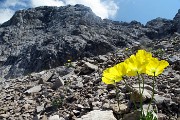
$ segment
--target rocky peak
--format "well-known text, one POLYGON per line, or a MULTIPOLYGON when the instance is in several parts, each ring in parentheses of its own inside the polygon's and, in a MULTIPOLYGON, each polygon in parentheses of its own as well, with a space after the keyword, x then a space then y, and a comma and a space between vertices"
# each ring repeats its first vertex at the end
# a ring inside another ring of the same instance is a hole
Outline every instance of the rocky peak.
POLYGON ((177 20, 180 21, 180 9, 179 9, 177 14, 175 16, 173 20, 177 20))
POLYGON ((147 21, 146 27, 150 28, 151 29, 155 30, 154 34, 151 36, 154 36, 156 38, 160 38, 164 37, 168 35, 172 35, 175 31, 175 28, 172 20, 170 20, 158 17, 158 18, 152 20, 148 22, 147 21))
POLYGON ((173 20, 174 23, 176 27, 178 33, 180 33, 180 9, 179 9, 177 14, 175 16, 173 20))
POLYGON ((35 8, 31 8, 26 10, 20 10, 15 13, 11 19, 2 25, 3 26, 11 26, 9 25, 21 26, 25 27, 26 26, 30 26, 33 28, 37 28, 61 23, 61 25, 65 25, 68 22, 75 25, 76 24, 87 24, 92 25, 97 24, 102 22, 100 17, 96 16, 89 7, 87 7, 83 5, 78 4, 74 6, 71 6, 71 5, 59 7, 43 6, 35 8))

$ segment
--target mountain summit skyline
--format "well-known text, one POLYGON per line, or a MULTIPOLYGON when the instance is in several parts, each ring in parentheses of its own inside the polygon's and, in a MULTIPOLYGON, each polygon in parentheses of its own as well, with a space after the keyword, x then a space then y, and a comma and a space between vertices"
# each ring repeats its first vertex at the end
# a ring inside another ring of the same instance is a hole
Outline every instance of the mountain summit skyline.
POLYGON ((174 16, 180 8, 180 0, 172 0, 174 1, 166 0, 149 0, 151 1, 145 0, 93 0, 93 3, 92 0, 1 0, 0 3, 0 24, 8 20, 12 17, 15 12, 15 11, 24 9, 33 8, 41 6, 58 6, 58 7, 62 6, 80 4, 90 7, 95 14, 103 19, 106 18, 116 21, 130 22, 134 20, 140 22, 145 25, 147 22, 158 17, 164 18, 172 20, 174 16))

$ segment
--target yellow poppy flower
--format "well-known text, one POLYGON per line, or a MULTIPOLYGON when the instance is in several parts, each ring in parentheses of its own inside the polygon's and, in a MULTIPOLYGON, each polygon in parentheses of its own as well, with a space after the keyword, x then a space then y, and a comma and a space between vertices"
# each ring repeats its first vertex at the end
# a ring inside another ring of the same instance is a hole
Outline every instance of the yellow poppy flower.
POLYGON ((138 74, 145 73, 146 71, 146 66, 151 58, 152 58, 152 54, 148 52, 147 52, 144 50, 137 50, 139 51, 135 54, 137 55, 131 55, 130 58, 126 59, 125 62, 128 67, 127 70, 127 75, 130 76, 136 76, 138 74))
POLYGON ((124 61, 127 66, 127 75, 130 76, 135 76, 138 74, 136 73, 140 74, 144 72, 145 67, 142 63, 141 65, 141 62, 139 62, 135 55, 131 55, 130 58, 129 58, 124 61))
POLYGON ((102 80, 105 84, 115 84, 113 83, 118 82, 122 80, 122 76, 124 76, 126 72, 126 71, 125 67, 123 63, 120 63, 112 67, 108 68, 103 71, 103 75, 102 80))
POLYGON ((148 61, 152 58, 152 54, 151 53, 144 50, 138 50, 137 54, 136 52, 136 57, 140 63, 140 64, 144 64, 148 63, 148 61))
POLYGON ((169 63, 167 61, 163 60, 160 61, 156 58, 152 58, 149 62, 146 67, 146 74, 150 75, 151 76, 155 76, 153 75, 157 76, 162 73, 164 69, 168 66, 169 66, 169 63))

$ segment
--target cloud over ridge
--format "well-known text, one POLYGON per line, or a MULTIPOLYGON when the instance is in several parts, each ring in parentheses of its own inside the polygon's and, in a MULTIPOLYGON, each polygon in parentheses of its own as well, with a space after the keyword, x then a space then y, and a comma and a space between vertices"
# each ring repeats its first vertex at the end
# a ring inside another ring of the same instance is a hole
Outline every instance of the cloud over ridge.
POLYGON ((13 16, 14 12, 13 10, 9 9, 0 9, 0 17, 1 15, 0 20, 0 24, 5 22, 11 18, 13 16))
POLYGON ((95 14, 103 19, 106 18, 111 18, 115 17, 116 14, 118 9, 118 5, 115 2, 115 0, 28 0, 5 0, 4 2, 0 2, 0 16, 3 16, 0 19, 0 23, 2 23, 10 19, 14 13, 15 11, 15 9, 21 9, 29 7, 47 6, 62 6, 69 5, 82 4, 86 6, 90 7, 95 14))
POLYGON ((64 2, 63 2, 60 0, 29 0, 31 1, 30 4, 31 7, 46 6, 64 6, 65 5, 64 2))

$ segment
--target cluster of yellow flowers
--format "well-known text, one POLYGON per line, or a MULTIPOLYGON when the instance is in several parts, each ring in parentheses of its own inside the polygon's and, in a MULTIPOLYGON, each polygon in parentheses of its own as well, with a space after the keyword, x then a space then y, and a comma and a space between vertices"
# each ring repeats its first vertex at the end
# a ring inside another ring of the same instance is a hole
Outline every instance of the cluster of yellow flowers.
POLYGON ((103 71, 103 74, 102 81, 107 84, 115 84, 117 82, 121 81, 123 76, 135 76, 139 74, 146 74, 152 76, 157 76, 163 72, 164 68, 165 68, 170 64, 167 61, 163 60, 158 60, 158 58, 152 57, 152 55, 151 53, 144 50, 138 50, 138 52, 137 53, 132 55, 127 59, 125 61, 115 65, 115 66, 108 68, 103 71))

